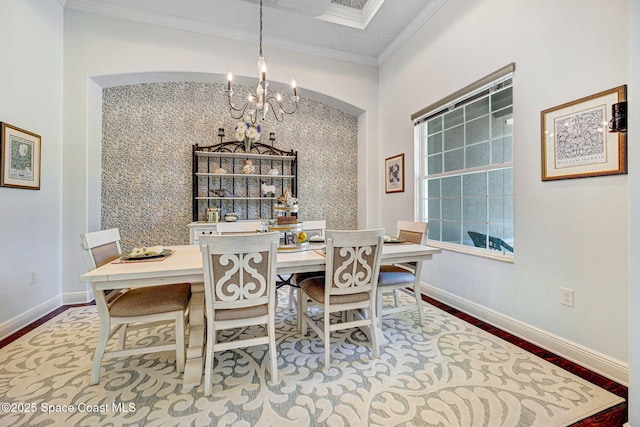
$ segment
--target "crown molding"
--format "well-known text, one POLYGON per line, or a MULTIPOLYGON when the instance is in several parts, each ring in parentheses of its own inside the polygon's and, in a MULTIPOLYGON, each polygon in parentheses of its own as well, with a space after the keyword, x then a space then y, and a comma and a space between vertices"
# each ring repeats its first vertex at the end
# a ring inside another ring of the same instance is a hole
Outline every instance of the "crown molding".
MULTIPOLYGON (((255 42, 255 34, 230 27, 214 26, 204 22, 156 13, 145 12, 128 7, 110 5, 90 0, 58 0, 66 8, 80 11, 173 28, 201 33, 229 39, 253 43, 255 42)), ((362 55, 329 48, 324 48, 303 43, 290 39, 267 37, 263 40, 265 46, 275 47, 301 53, 324 57, 369 66, 379 67, 443 6, 447 0, 431 0, 428 5, 389 45, 379 56, 362 55)), ((341 25, 347 25, 347 21, 352 22, 358 22, 365 27, 377 12, 385 0, 369 0, 363 11, 339 5, 330 4, 327 10, 338 10, 344 20, 341 25)))
POLYGON ((380 66, 387 60, 421 27, 445 4, 447 0, 431 0, 426 8, 413 19, 405 28, 384 50, 377 58, 377 65, 380 66))
POLYGON ((342 5, 331 3, 327 6, 324 14, 315 18, 317 19, 357 29, 364 30, 385 1, 386 0, 369 0, 365 5, 365 7, 361 10, 356 9, 342 5))
MULTIPOLYGON (((72 9, 80 11, 163 26, 206 34, 229 39, 253 43, 257 42, 255 33, 241 31, 231 27, 214 26, 204 22, 156 13, 143 12, 132 8, 119 6, 107 5, 89 0, 66 0, 66 7, 72 9)), ((377 66, 378 60, 373 56, 355 54, 334 49, 318 47, 288 39, 272 37, 265 37, 262 43, 266 46, 280 48, 301 53, 314 55, 371 66, 377 66)))

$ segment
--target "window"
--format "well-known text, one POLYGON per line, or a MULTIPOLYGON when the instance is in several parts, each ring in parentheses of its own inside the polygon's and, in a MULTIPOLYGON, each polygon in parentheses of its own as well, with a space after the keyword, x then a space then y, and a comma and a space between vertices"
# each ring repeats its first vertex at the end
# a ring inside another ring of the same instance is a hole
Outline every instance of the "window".
POLYGON ((428 235, 429 240, 442 242, 444 247, 456 248, 471 252, 511 257, 514 249, 513 214, 513 121, 512 68, 498 76, 492 75, 491 81, 456 94, 455 99, 449 98, 433 106, 425 113, 414 119, 416 143, 416 202, 416 218, 429 222, 428 235), (482 249, 467 250, 471 247, 482 249))

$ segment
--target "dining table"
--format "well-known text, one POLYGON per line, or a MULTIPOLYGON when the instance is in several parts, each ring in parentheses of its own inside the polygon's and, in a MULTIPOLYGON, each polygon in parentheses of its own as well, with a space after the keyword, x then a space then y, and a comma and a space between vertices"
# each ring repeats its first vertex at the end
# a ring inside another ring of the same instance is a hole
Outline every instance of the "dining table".
MULTIPOLYGON (((81 275, 79 281, 94 283, 97 290, 134 288, 167 284, 190 283, 192 292, 189 311, 189 333, 185 369, 183 376, 183 392, 187 392, 192 388, 200 384, 203 372, 203 358, 205 339, 205 322, 204 309, 205 305, 203 263, 200 247, 196 245, 181 245, 164 247, 172 251, 170 256, 128 262, 118 259, 81 275)), ((304 250, 278 252, 276 274, 283 275, 324 270, 326 261, 323 244, 310 244, 304 250)), ((401 243, 384 244, 381 260, 382 265, 409 262, 413 262, 430 260, 434 254, 440 253, 440 249, 419 244, 401 243)))

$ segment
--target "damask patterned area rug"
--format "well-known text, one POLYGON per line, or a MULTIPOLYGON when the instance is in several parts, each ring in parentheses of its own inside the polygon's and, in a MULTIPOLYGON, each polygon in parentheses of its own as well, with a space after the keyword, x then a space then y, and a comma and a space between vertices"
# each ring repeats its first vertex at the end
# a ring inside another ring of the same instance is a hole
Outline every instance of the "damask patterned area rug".
MULTIPOLYGON (((91 363, 98 330, 98 316, 94 306, 70 309, 0 350, 0 425, 114 426, 334 426, 565 426, 622 402, 621 398, 426 303, 427 325, 421 326, 416 312, 404 312, 383 320, 383 331, 386 342, 378 359, 372 360, 368 342, 361 331, 340 331, 332 343, 332 369, 323 373, 322 345, 311 331, 305 338, 296 331, 296 316, 289 309, 283 292, 277 315, 280 384, 272 386, 268 369, 267 346, 223 353, 215 362, 213 397, 204 397, 202 386, 182 394, 181 375, 175 371, 174 356, 170 352, 105 360, 103 365, 100 384, 89 386, 91 363)), ((170 328, 160 327, 130 333, 129 339, 148 343, 172 338, 170 328)))

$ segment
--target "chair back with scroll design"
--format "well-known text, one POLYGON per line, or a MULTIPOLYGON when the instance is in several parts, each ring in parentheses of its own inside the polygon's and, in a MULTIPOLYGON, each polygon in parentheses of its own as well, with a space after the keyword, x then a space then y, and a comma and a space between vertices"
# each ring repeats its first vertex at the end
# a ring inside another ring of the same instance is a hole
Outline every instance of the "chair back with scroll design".
POLYGON ((375 313, 376 293, 384 233, 384 228, 373 230, 341 231, 327 230, 325 235, 326 243, 326 267, 324 276, 312 277, 302 280, 300 284, 301 294, 298 299, 301 333, 306 334, 307 325, 313 329, 324 342, 325 348, 325 370, 330 366, 330 331, 368 326, 374 357, 379 355, 377 321, 375 313), (323 308, 323 319, 317 323, 308 313, 307 308, 309 298, 323 308), (330 323, 331 313, 348 312, 349 316, 343 316, 343 322, 330 323), (366 313, 362 318, 352 315, 356 310, 366 313))
POLYGON ((243 347, 268 344, 271 364, 271 378, 273 383, 278 383, 276 346, 275 341, 275 281, 277 249, 279 238, 278 232, 238 235, 205 235, 199 239, 203 260, 207 325, 207 337, 205 363, 205 395, 210 396, 212 392, 212 372, 215 353, 243 347), (218 331, 252 326, 265 325, 266 335, 257 337, 252 333, 235 334, 229 339, 218 342, 216 336, 218 331))

